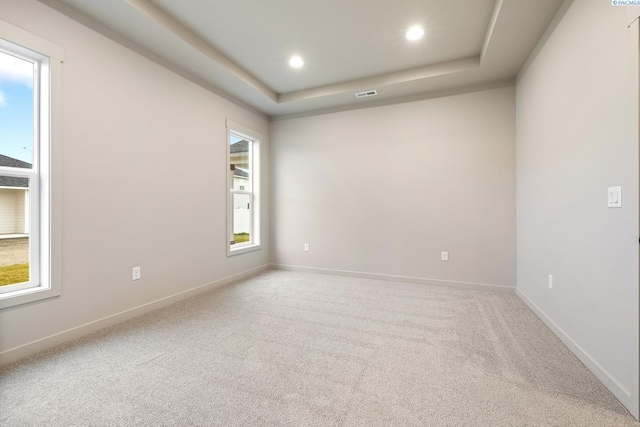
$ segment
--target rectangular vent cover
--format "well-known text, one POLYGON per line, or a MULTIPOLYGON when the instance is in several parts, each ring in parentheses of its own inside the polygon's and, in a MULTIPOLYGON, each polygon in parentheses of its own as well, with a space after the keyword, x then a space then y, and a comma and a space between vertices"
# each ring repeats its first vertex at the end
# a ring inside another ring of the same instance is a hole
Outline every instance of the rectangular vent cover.
POLYGON ((360 92, 355 94, 357 98, 362 98, 366 97, 375 96, 378 94, 376 90, 370 90, 368 91, 360 92))

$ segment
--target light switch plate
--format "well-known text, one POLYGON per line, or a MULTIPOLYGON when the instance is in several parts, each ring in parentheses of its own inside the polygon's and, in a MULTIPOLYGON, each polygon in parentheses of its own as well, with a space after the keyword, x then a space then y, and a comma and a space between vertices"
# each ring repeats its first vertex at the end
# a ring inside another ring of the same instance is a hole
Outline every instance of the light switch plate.
POLYGON ((608 207, 611 208, 621 208, 622 206, 622 196, 621 189, 620 185, 615 187, 609 187, 608 190, 608 207))

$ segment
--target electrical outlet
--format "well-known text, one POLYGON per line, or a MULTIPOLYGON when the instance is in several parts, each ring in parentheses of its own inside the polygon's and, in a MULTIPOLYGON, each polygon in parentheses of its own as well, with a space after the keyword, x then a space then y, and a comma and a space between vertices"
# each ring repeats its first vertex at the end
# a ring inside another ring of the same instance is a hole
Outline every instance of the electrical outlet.
POLYGON ((442 253, 441 251, 441 260, 444 261, 448 261, 449 259, 449 257, 448 252, 443 251, 442 253))
POLYGON ((132 280, 140 280, 141 278, 141 267, 134 267, 132 270, 132 280))
POLYGON ((553 289, 553 277, 550 273, 548 276, 548 287, 549 289, 553 289))
POLYGON ((305 243, 304 246, 304 250, 305 252, 309 252, 310 251, 310 247, 308 243, 305 243))

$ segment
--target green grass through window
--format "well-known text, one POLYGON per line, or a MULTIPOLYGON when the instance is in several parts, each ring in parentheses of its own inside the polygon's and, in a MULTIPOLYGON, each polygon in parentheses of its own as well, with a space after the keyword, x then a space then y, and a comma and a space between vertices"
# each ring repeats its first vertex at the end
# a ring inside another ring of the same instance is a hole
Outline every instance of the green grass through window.
POLYGON ((249 241, 250 237, 249 238, 249 233, 236 233, 238 234, 234 234, 234 242, 236 243, 240 243, 249 241))
POLYGON ((21 283, 29 281, 29 263, 25 264, 17 264, 8 266, 0 267, 0 286, 21 283))

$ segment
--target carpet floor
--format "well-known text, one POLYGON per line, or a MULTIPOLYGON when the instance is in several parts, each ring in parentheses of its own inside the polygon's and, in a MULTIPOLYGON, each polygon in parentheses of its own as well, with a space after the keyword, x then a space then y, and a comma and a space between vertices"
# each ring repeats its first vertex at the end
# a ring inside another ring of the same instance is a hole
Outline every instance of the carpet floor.
POLYGON ((0 369, 0 426, 596 426, 640 426, 614 397, 515 295, 373 280, 273 270, 131 320, 0 369))

